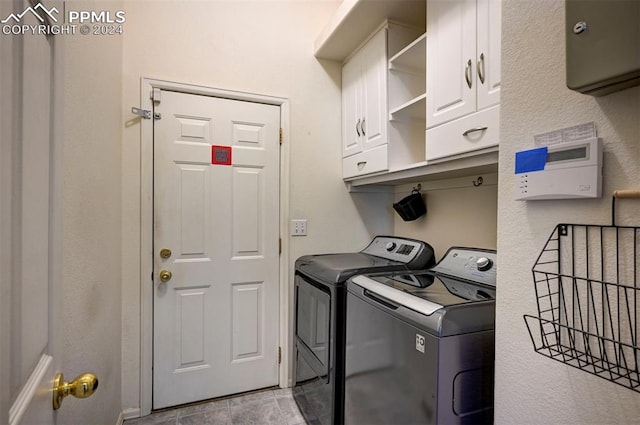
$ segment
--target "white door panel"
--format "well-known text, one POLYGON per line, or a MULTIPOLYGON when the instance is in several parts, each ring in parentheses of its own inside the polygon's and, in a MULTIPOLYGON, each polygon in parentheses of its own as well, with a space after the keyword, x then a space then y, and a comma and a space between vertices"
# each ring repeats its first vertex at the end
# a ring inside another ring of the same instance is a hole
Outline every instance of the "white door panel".
POLYGON ((362 60, 360 56, 356 55, 342 67, 342 126, 343 158, 358 153, 362 151, 362 146, 360 132, 360 125, 362 117, 362 109, 361 100, 363 90, 361 81, 362 67, 362 60))
POLYGON ((386 131, 388 118, 386 114, 387 108, 386 96, 387 90, 387 71, 386 54, 387 30, 383 29, 372 38, 362 50, 362 63, 364 87, 363 100, 363 110, 362 115, 364 120, 361 126, 363 137, 363 151, 387 143, 386 131))
POLYGON ((277 347, 278 343, 279 215, 279 107, 275 106, 166 91, 162 91, 162 103, 155 109, 163 114, 154 124, 154 391, 154 409, 275 385, 278 381, 277 347), (160 270, 169 270, 173 276, 165 284, 159 281, 160 270), (167 259, 159 258, 161 248, 170 248, 173 254, 167 259))

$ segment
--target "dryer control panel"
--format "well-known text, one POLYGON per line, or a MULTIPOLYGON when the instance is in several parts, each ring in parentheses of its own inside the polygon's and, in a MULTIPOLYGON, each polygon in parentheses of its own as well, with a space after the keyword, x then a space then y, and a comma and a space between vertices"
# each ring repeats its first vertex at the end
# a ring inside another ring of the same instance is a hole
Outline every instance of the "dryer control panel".
POLYGON ((373 240, 362 252, 371 255, 407 264, 417 265, 412 269, 427 267, 434 264, 434 253, 432 247, 428 244, 422 241, 406 238, 391 236, 376 236, 373 240))
POLYGON ((497 258, 497 254, 495 250, 459 247, 451 247, 437 265, 431 270, 437 273, 471 281, 490 286, 496 287, 497 258))

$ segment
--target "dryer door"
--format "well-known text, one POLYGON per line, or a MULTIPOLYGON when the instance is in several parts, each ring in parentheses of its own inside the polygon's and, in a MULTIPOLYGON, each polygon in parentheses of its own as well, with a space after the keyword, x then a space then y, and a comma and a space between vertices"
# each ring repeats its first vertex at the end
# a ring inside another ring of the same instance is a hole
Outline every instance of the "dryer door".
POLYGON ((329 292, 324 290, 300 275, 296 275, 295 279, 296 297, 296 342, 298 349, 307 359, 314 370, 321 376, 327 376, 329 372, 331 315, 331 296, 329 292))

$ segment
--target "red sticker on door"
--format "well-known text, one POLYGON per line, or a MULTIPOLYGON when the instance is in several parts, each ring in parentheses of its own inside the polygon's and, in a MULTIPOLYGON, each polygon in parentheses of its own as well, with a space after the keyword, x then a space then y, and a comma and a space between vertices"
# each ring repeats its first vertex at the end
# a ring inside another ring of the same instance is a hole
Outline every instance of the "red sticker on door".
POLYGON ((232 148, 229 146, 222 146, 212 145, 212 154, 211 163, 215 165, 232 165, 232 148))

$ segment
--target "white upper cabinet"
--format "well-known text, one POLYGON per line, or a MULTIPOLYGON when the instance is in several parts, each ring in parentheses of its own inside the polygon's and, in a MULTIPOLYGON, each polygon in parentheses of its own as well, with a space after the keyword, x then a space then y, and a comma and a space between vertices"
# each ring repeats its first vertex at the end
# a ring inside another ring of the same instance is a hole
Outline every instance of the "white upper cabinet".
POLYGON ((427 0, 427 76, 426 159, 428 163, 457 155, 493 148, 499 144, 499 133, 501 10, 501 0, 427 0))
POLYGON ((360 50, 344 65, 342 73, 343 135, 343 158, 380 145, 386 143, 387 98, 386 45, 386 29, 383 28, 360 50))
POLYGON ((424 104, 423 102, 421 125, 416 124, 412 118, 413 108, 420 109, 420 102, 415 100, 415 92, 421 92, 424 100, 424 67, 422 67, 422 84, 416 84, 414 80, 421 80, 415 74, 415 62, 420 60, 400 51, 413 43, 420 44, 414 40, 420 35, 420 30, 391 22, 384 22, 351 56, 343 65, 342 76, 342 104, 343 118, 342 122, 343 178, 348 179, 379 172, 386 171, 400 163, 412 163, 424 159, 424 104), (395 110, 395 118, 390 123, 389 104, 392 98, 395 110), (395 60, 391 71, 389 61, 390 57, 395 60))
POLYGON ((428 0, 427 6, 427 129, 475 111, 476 105, 475 68, 476 46, 476 0, 428 0))
POLYGON ((427 5, 427 129, 499 103, 500 79, 500 53, 501 3, 497 0, 428 0, 427 5))

